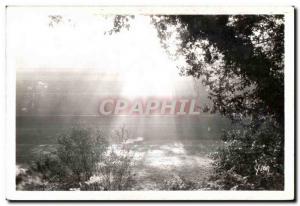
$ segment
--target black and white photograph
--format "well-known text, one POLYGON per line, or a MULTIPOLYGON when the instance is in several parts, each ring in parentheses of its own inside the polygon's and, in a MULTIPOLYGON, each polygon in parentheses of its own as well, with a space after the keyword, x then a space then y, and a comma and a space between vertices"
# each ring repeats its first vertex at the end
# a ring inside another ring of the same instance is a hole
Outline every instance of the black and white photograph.
POLYGON ((153 7, 49 6, 6 6, 6 58, 8 123, 6 136, 10 158, 8 162, 8 194, 14 200, 49 200, 53 199, 90 200, 292 200, 294 196, 294 25, 294 7, 258 8, 153 7))

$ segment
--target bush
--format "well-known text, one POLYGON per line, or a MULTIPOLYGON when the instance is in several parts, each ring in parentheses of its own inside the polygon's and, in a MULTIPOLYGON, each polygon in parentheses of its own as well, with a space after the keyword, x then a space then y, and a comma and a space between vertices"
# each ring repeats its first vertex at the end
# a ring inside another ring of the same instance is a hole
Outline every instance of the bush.
POLYGON ((98 164, 96 174, 87 181, 81 186, 81 190, 110 190, 108 191, 117 190, 130 190, 133 186, 135 184, 134 175, 132 172, 132 161, 131 156, 121 156, 113 152, 109 152, 102 162, 98 164))
POLYGON ((284 142, 284 136, 283 129, 278 126, 272 119, 265 118, 263 121, 255 122, 254 121, 246 127, 229 131, 225 133, 223 138, 224 142, 224 146, 212 157, 216 160, 214 164, 216 173, 212 179, 215 179, 218 183, 219 189, 264 190, 282 190, 284 186, 284 168, 283 164, 284 158, 283 148, 284 142))
POLYGON ((198 182, 192 181, 188 179, 181 175, 173 174, 171 177, 164 181, 163 187, 162 190, 170 190, 174 191, 179 190, 197 190, 201 189, 203 184, 202 182, 198 182))
POLYGON ((117 144, 112 144, 104 154, 101 162, 97 166, 96 172, 94 176, 81 187, 82 190, 130 190, 135 183, 133 171, 133 154, 128 146, 127 141, 129 137, 128 131, 123 128, 114 132, 116 133, 110 138, 115 140, 117 144))
POLYGON ((57 154, 62 164, 66 166, 70 171, 73 176, 75 176, 78 182, 85 181, 89 179, 92 175, 96 168, 96 164, 101 161, 103 153, 106 151, 107 146, 107 142, 103 135, 98 131, 94 133, 91 130, 82 128, 73 128, 72 131, 59 137, 58 140, 58 145, 57 154))
POLYGON ((51 153, 47 152, 42 152, 37 155, 36 155, 35 159, 31 165, 29 170, 33 173, 38 173, 41 177, 43 179, 51 181, 49 182, 59 181, 66 177, 69 173, 67 168, 66 167, 61 161, 56 152, 51 153))
POLYGON ((18 190, 107 190, 129 190, 134 185, 134 174, 132 173, 133 159, 133 155, 126 142, 128 138, 128 132, 123 128, 117 131, 111 138, 120 141, 108 147, 108 142, 99 131, 93 132, 91 130, 83 128, 74 128, 68 133, 61 135, 57 140, 57 146, 55 150, 49 151, 42 151, 37 154, 35 159, 29 169, 21 173, 16 176, 18 190))

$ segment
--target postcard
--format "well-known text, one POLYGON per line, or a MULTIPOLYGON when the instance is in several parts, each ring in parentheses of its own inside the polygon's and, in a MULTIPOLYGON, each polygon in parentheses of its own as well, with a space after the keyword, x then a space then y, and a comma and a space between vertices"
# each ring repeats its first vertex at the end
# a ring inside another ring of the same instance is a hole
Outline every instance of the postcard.
POLYGON ((7 108, 6 112, 7 200, 163 200, 293 200, 295 187, 294 156, 294 95, 294 7, 134 7, 56 5, 17 5, 5 6, 5 19, 7 108))

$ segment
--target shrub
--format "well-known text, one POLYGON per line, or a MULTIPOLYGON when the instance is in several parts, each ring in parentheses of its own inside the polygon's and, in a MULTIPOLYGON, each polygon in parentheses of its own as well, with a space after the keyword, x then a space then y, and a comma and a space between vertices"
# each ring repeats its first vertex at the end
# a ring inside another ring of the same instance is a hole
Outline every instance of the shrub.
POLYGON ((81 128, 75 128, 57 138, 57 145, 55 150, 49 151, 42 151, 37 154, 29 169, 21 173, 16 176, 18 190, 103 190, 127 190, 131 189, 134 183, 133 164, 133 154, 126 142, 129 137, 128 131, 123 128, 116 131, 112 138, 119 141, 108 146, 108 142, 99 131, 93 132, 89 129, 81 128))
POLYGON ((83 190, 130 190, 135 183, 133 171, 133 154, 126 142, 129 138, 128 131, 123 128, 114 132, 116 133, 110 138, 116 141, 116 143, 109 146, 107 151, 104 154, 101 162, 97 164, 96 174, 80 188, 83 190))
POLYGON ((89 129, 81 128, 73 128, 70 132, 63 135, 58 138, 58 145, 57 154, 62 164, 66 166, 70 171, 77 179, 78 182, 85 181, 89 179, 92 175, 95 170, 97 162, 101 161, 102 155, 106 150, 107 146, 107 142, 101 133, 98 131, 94 133, 89 129))
POLYGON ((134 175, 132 171, 132 161, 131 156, 119 156, 121 155, 114 152, 109 152, 102 162, 98 164, 96 174, 87 181, 82 185, 81 190, 130 190, 133 186, 135 184, 134 175))
POLYGON ((283 130, 271 119, 266 118, 261 121, 254 121, 246 127, 229 131, 225 133, 223 138, 224 142, 224 146, 212 157, 216 160, 214 164, 216 173, 212 179, 215 179, 218 183, 219 189, 269 190, 282 190, 284 185, 284 168, 283 164, 284 158, 283 154, 284 135, 283 130))
POLYGON ((163 187, 162 190, 197 190, 201 189, 201 188, 203 184, 202 182, 198 182, 192 181, 188 179, 181 175, 173 174, 171 177, 164 181, 163 187))
POLYGON ((42 178, 51 181, 59 181, 63 178, 68 175, 67 169, 58 156, 55 152, 51 153, 47 152, 42 152, 37 155, 36 155, 35 159, 31 165, 30 167, 30 171, 34 173, 39 173, 42 178))
POLYGON ((88 180, 93 174, 95 172, 97 163, 101 161, 102 156, 107 149, 108 144, 106 140, 100 132, 101 131, 93 131, 89 129, 79 127, 71 129, 69 132, 63 134, 58 137, 56 147, 50 151, 45 150, 45 148, 34 155, 34 160, 30 166, 26 179, 18 177, 20 179, 19 183, 25 185, 21 187, 30 190, 34 189, 39 190, 68 190, 71 188, 76 188, 80 187, 81 182, 88 180), (34 183, 27 184, 29 179, 37 179, 34 183), (43 185, 43 187, 39 187, 38 185, 43 185))

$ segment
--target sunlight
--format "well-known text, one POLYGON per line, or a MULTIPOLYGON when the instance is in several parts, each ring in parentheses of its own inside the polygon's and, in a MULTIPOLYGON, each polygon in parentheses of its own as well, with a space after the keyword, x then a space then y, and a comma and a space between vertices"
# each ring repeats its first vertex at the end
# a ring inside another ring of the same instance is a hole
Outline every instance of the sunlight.
POLYGON ((174 96, 174 82, 179 79, 179 72, 174 61, 168 55, 161 45, 155 27, 151 24, 149 16, 136 16, 132 22, 129 31, 125 29, 118 33, 110 35, 104 33, 112 28, 112 16, 100 16, 95 13, 83 12, 80 15, 72 13, 72 11, 56 11, 55 9, 50 11, 46 16, 45 13, 32 13, 22 12, 18 13, 20 19, 12 19, 12 21, 18 21, 18 25, 10 28, 12 34, 10 38, 14 39, 12 46, 16 52, 17 66, 19 71, 44 71, 47 67, 47 71, 62 72, 66 71, 77 72, 88 71, 100 73, 100 81, 117 74, 118 78, 117 80, 122 82, 122 91, 118 94, 128 98, 156 96, 163 97, 170 97, 174 96), (61 13, 62 21, 49 26, 49 15, 55 15, 61 13), (18 39, 16 34, 23 34, 23 39, 18 39), (26 24, 29 20, 32 24, 30 25, 26 24), (22 25, 27 26, 20 26, 20 20, 22 25))
MULTIPOLYGON (((156 96, 165 97, 172 97, 174 94, 174 81, 179 78, 178 71, 173 61, 169 58, 164 50, 161 46, 154 26, 150 24, 150 17, 144 16, 138 16, 134 21, 126 38, 128 43, 125 48, 130 48, 129 54, 135 54, 136 56, 131 64, 123 65, 126 72, 123 74, 124 82, 123 90, 121 95, 128 98, 156 96)), ((125 34, 117 34, 120 35, 127 35, 125 34)))
POLYGON ((174 80, 168 77, 168 74, 165 74, 165 72, 154 71, 154 72, 148 69, 143 68, 141 73, 132 72, 131 74, 125 75, 124 86, 123 91, 121 95, 127 97, 127 98, 146 97, 172 97, 174 93, 173 89, 175 88, 172 85, 174 80))

